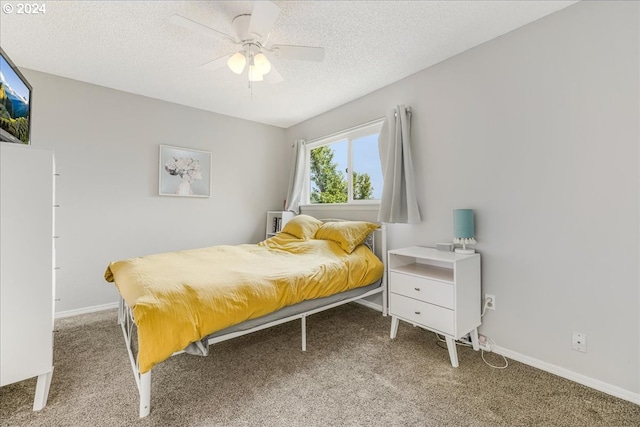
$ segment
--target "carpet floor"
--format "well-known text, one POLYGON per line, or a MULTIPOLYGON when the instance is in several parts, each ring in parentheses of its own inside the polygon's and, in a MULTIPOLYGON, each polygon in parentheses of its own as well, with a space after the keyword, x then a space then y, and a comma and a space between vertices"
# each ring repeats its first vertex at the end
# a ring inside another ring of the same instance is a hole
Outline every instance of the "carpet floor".
MULTIPOLYGON (((505 369, 493 369, 483 362, 480 354, 467 347, 459 347, 460 368, 451 368, 447 350, 432 333, 401 322, 396 340, 389 340, 390 318, 358 305, 350 304, 307 318, 307 353, 300 350, 300 322, 293 322, 214 345, 206 358, 184 354, 173 357, 154 368, 152 374, 151 414, 145 419, 138 419, 138 395, 115 310, 106 311, 56 320, 54 371, 47 406, 40 412, 32 412, 35 378, 0 388, 0 426, 402 426, 640 426, 640 406, 514 361, 505 369)), ((486 353, 487 361, 497 365, 503 364, 502 357, 486 353)))

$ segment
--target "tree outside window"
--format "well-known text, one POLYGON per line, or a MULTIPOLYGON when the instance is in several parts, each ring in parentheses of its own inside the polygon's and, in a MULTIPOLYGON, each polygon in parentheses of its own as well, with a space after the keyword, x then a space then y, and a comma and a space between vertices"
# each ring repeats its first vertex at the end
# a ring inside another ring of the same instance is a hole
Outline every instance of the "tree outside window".
POLYGON ((381 122, 363 129, 359 129, 332 138, 329 142, 319 141, 311 145, 309 152, 309 200, 311 204, 335 204, 356 203, 364 201, 375 201, 380 199, 382 188, 382 175, 377 143, 381 122))

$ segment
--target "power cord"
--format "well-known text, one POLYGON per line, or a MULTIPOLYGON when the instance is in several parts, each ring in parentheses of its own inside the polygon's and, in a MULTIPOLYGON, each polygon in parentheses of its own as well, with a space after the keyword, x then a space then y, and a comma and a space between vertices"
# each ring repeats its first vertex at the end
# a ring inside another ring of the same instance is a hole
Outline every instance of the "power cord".
MULTIPOLYGON (((481 348, 481 357, 484 362, 489 366, 495 369, 504 369, 509 366, 508 361, 506 357, 500 354, 504 361, 504 366, 497 366, 490 363, 485 359, 485 350, 481 348)), ((440 348, 447 349, 446 344, 446 340, 438 334, 434 332, 438 340, 437 344, 440 348), (445 342, 445 345, 440 344, 445 342)), ((468 342, 464 340, 456 340, 456 345, 467 347, 472 347, 472 343, 468 342)), ((491 348, 495 348, 495 343, 491 338, 485 337, 486 341, 489 343, 491 348)))
MULTIPOLYGON (((482 360, 489 366, 496 369, 504 369, 508 367, 508 361, 506 357, 500 354, 504 361, 504 366, 497 366, 490 363, 485 359, 485 350, 482 348, 480 348, 482 360)), ((438 340, 437 344, 440 348, 447 349, 446 340, 438 334, 434 332, 438 340), (441 343, 445 343, 444 345, 441 343)), ((492 303, 492 299, 485 299, 481 314, 481 318, 485 315, 487 307, 492 303)), ((468 347, 472 347, 472 343, 468 341, 464 340, 456 340, 456 345, 468 347)), ((495 348, 495 342, 489 338, 485 336, 486 343, 488 343, 490 348, 495 348)))
POLYGON ((481 316, 482 318, 485 314, 487 308, 491 302, 491 299, 485 299, 485 300, 481 314, 481 316))
MULTIPOLYGON (((489 366, 496 369, 504 369, 508 367, 508 361, 506 357, 502 355, 499 355, 503 358, 504 362, 504 366, 497 366, 493 365, 486 360, 485 357, 485 353, 484 349, 481 349, 481 356, 483 361, 489 366)), ((495 342, 491 339, 487 337, 485 337, 485 341, 489 343, 491 348, 495 348, 495 342)))

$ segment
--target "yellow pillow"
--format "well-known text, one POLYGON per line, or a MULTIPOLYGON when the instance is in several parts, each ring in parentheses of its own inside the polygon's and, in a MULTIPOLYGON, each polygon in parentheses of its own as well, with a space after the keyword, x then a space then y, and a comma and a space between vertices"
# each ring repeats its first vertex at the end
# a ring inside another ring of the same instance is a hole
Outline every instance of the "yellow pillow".
POLYGON ((351 253, 358 245, 362 244, 371 232, 379 228, 379 224, 361 221, 341 221, 337 222, 326 222, 318 229, 315 235, 315 239, 328 240, 334 241, 339 244, 347 253, 351 253))
POLYGON ((316 232, 323 223, 319 220, 310 216, 301 214, 296 216, 287 222, 283 227, 282 232, 292 235, 300 239, 309 239, 313 238, 316 232))

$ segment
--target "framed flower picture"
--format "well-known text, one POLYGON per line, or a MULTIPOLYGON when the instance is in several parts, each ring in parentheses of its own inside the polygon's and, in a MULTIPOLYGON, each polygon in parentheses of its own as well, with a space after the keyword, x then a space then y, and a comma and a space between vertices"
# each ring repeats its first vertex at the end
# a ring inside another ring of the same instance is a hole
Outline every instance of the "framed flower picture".
POLYGON ((159 194, 167 196, 196 197, 210 197, 211 193, 211 153, 203 151, 164 145, 160 145, 159 162, 159 194))

